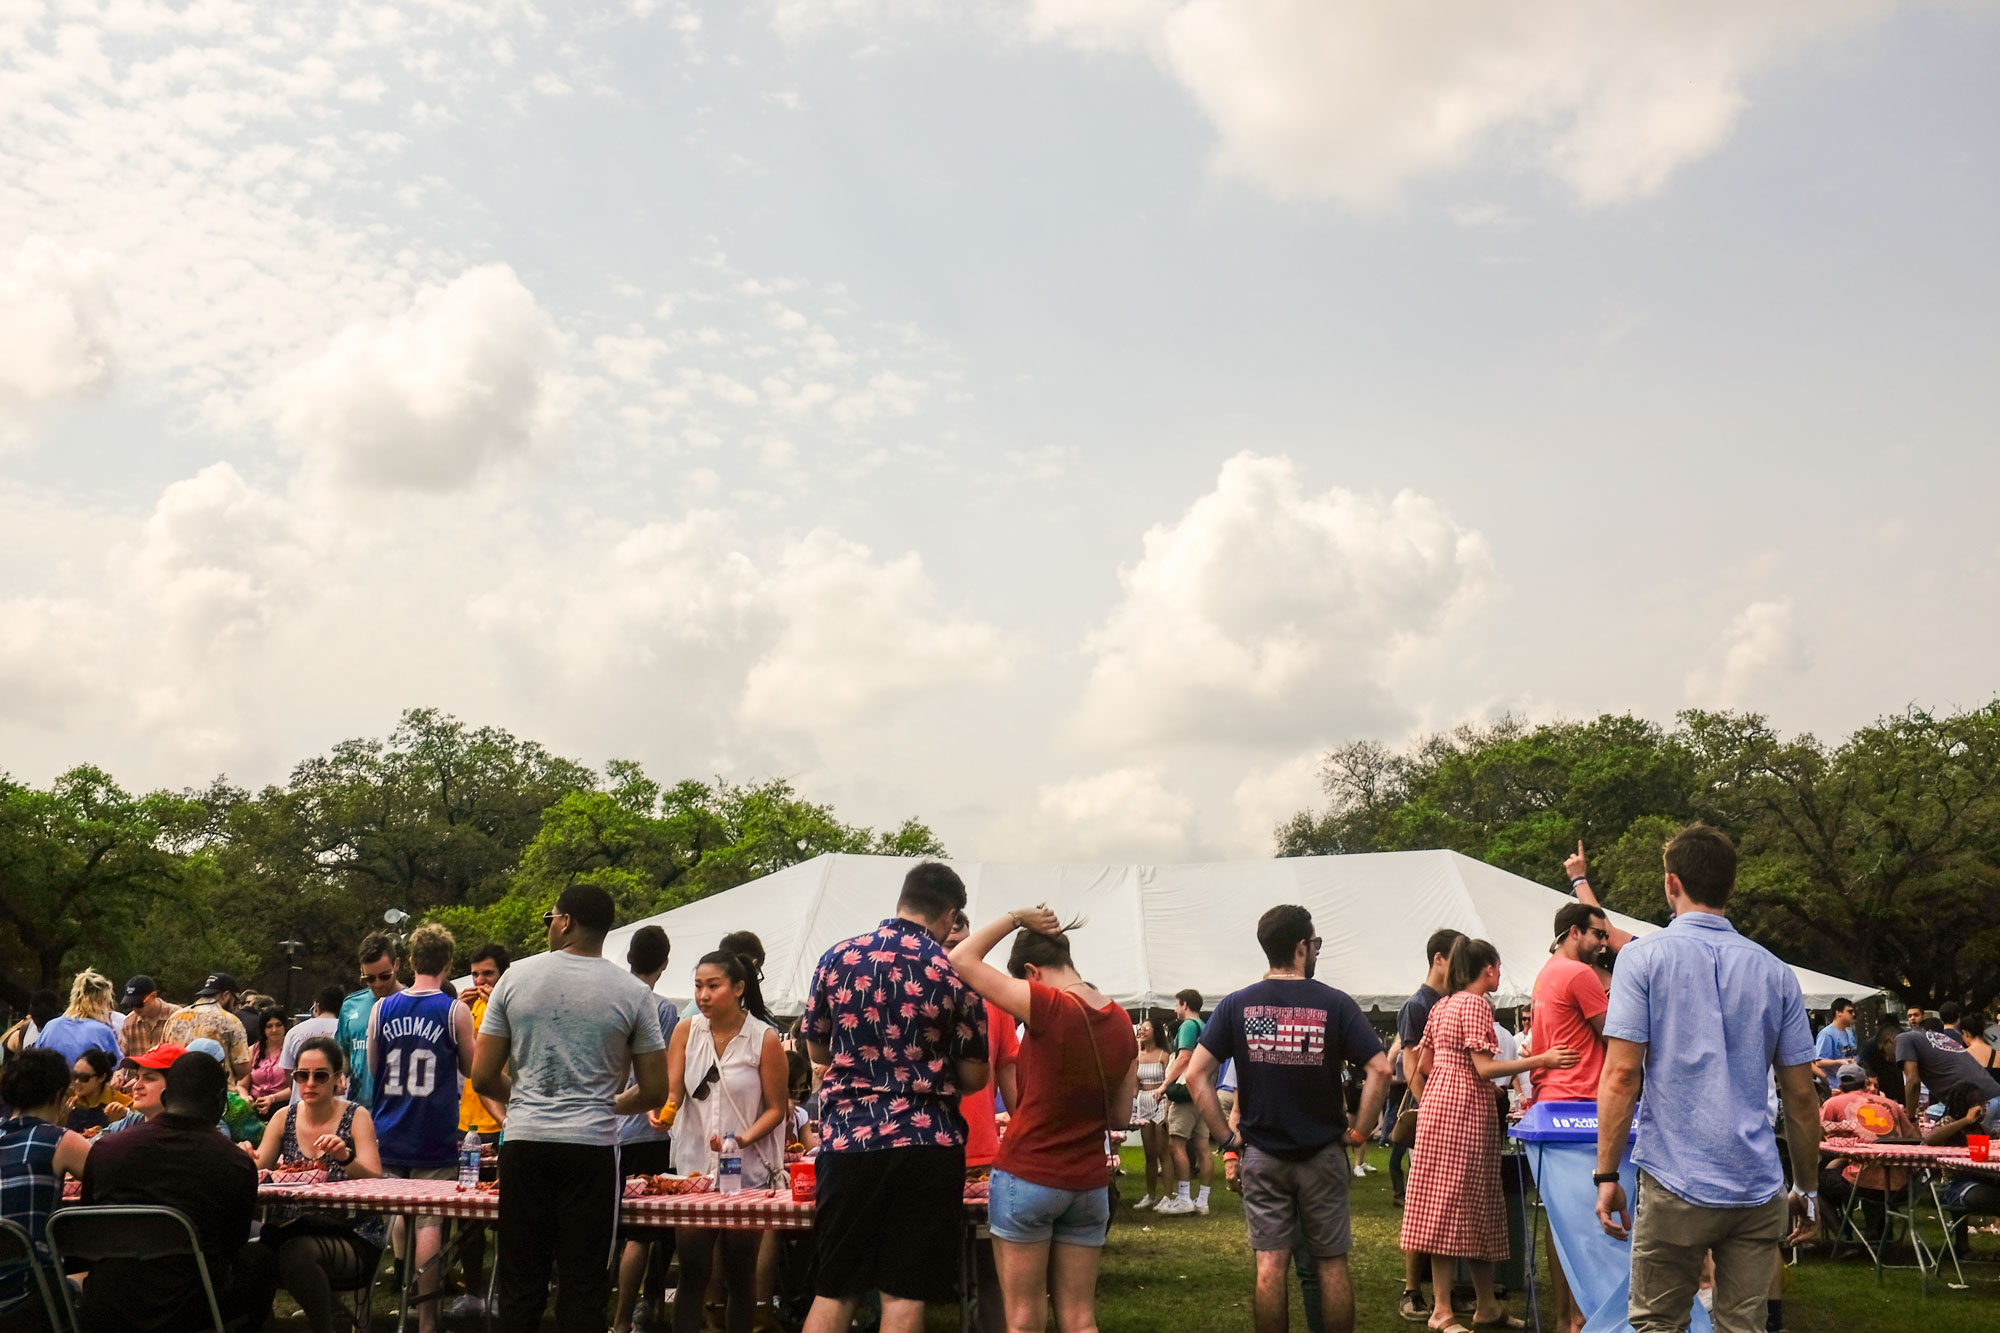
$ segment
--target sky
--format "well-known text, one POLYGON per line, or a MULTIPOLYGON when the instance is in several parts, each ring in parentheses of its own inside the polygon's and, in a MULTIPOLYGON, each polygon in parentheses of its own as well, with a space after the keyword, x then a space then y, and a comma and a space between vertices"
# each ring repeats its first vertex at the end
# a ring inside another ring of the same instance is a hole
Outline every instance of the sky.
POLYGON ((1326 749, 1488 719, 1740 707, 1830 739, 1902 707, 1976 707, 1999 694, 2000 382, 2000 4, 1825 0, 1365 4, 1309 0, 637 0, 540 6, 503 0, 0 0, 0 769, 33 783, 91 761, 133 789, 282 781, 295 762, 430 705, 594 764, 631 757, 659 777, 785 778, 856 823, 923 818, 961 858, 1184 861, 1267 855, 1277 821, 1314 801, 1326 749))

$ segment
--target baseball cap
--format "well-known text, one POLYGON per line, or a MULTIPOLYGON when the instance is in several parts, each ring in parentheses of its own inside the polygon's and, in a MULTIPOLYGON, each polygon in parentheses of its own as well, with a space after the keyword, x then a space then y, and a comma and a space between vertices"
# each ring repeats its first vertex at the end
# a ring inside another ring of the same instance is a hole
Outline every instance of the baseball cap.
POLYGON ((122 1063, 123 1067, 164 1071, 183 1055, 187 1053, 187 1048, 177 1044, 162 1044, 141 1055, 127 1057, 122 1063))
POLYGON ((1841 1091, 1857 1090, 1865 1086, 1867 1077, 1865 1069, 1857 1063, 1849 1062, 1843 1064, 1835 1071, 1834 1084, 1841 1091))
POLYGON ((211 998, 225 992, 240 993, 240 989, 234 977, 224 971, 208 975, 198 993, 198 998, 211 998))
POLYGON ((199 1053, 208 1056, 219 1064, 224 1060, 224 1049, 220 1043, 212 1038, 198 1037, 186 1043, 185 1052, 191 1054, 199 1053))
POLYGON ((153 979, 147 974, 137 974, 128 979, 123 990, 121 1002, 122 1006, 128 1009, 135 1007, 151 994, 157 993, 157 987, 153 979))

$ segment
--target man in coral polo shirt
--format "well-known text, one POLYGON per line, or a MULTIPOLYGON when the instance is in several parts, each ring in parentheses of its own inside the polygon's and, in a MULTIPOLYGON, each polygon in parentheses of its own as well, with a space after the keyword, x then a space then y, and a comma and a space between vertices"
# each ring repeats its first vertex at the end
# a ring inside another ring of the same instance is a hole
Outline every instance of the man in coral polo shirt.
MULTIPOLYGON (((1595 1101, 1607 1045, 1602 1033, 1609 998, 1593 964, 1606 960, 1611 950, 1608 918, 1600 907, 1584 902, 1566 903, 1556 914, 1554 953, 1536 979, 1531 1026, 1536 1051, 1566 1047, 1580 1053, 1578 1064, 1567 1069, 1540 1068, 1531 1072, 1535 1101, 1595 1101)), ((1579 1329, 1584 1319, 1572 1300, 1551 1239, 1550 1270, 1556 1275, 1558 1328, 1579 1329)))
POLYGON ((1554 953, 1536 979, 1532 1026, 1537 1051, 1566 1046, 1581 1053, 1575 1067, 1536 1069, 1532 1074, 1536 1100, 1595 1100, 1607 1045, 1601 1033, 1609 998, 1594 966, 1610 953, 1609 922, 1601 908, 1574 901, 1563 906, 1556 915, 1554 953))

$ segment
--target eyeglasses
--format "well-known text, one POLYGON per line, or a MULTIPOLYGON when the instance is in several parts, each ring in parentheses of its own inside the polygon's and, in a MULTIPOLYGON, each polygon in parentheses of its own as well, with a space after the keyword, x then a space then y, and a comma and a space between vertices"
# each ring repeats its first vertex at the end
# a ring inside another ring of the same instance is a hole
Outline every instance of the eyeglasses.
POLYGON ((334 1076, 331 1070, 322 1068, 317 1069, 298 1069, 293 1071, 291 1076, 294 1081, 301 1084, 330 1082, 334 1076))
POLYGON ((1322 938, 1318 936, 1310 937, 1308 943, 1312 950, 1317 951, 1321 949, 1323 942, 1322 938))
POLYGON ((710 1092, 712 1087, 719 1082, 720 1076, 719 1066, 711 1065, 705 1075, 691 1095, 693 1100, 704 1100, 710 1092))

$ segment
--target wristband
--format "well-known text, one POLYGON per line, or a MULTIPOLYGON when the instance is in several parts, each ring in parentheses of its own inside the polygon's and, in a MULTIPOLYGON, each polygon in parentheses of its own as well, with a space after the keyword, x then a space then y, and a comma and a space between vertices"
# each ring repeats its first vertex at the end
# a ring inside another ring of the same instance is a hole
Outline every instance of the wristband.
POLYGON ((1593 1185, 1616 1184, 1620 1182, 1620 1172, 1612 1172, 1597 1172, 1592 1174, 1592 1181, 1593 1185))
POLYGON ((1570 886, 1573 891, 1579 885, 1588 883, 1588 876, 1574 876, 1570 881, 1570 886))

